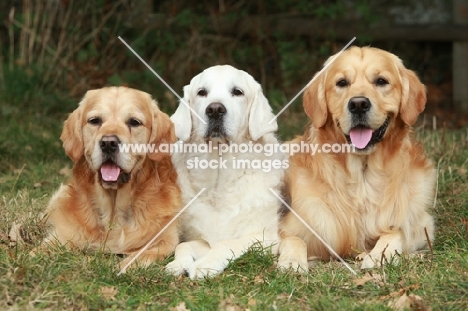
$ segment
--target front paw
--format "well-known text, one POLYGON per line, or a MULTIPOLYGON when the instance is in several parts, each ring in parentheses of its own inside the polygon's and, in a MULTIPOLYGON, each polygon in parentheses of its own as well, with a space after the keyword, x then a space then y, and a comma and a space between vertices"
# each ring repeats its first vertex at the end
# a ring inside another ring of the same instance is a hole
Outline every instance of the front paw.
POLYGON ((177 258, 173 261, 167 264, 165 268, 166 272, 172 275, 177 276, 184 274, 189 271, 191 266, 193 265, 194 261, 193 257, 188 257, 188 256, 185 258, 177 258))
POLYGON ((280 256, 278 260, 277 267, 279 269, 284 271, 289 270, 291 270, 302 273, 307 273, 308 271, 308 264, 307 260, 303 260, 295 258, 292 258, 288 256, 280 256))
POLYGON ((223 272, 227 265, 227 262, 218 260, 213 258, 203 257, 196 261, 192 266, 189 271, 189 277, 192 279, 201 279, 214 276, 219 274, 223 272))
POLYGON ((361 269, 371 269, 376 267, 380 267, 385 264, 391 263, 394 264, 398 264, 398 257, 389 253, 385 254, 379 253, 372 253, 374 252, 368 253, 364 252, 355 257, 358 261, 362 261, 361 265, 361 269))
POLYGON ((365 252, 356 256, 356 260, 361 261, 361 269, 372 269, 372 268, 381 266, 380 259, 374 258, 372 255, 365 252))

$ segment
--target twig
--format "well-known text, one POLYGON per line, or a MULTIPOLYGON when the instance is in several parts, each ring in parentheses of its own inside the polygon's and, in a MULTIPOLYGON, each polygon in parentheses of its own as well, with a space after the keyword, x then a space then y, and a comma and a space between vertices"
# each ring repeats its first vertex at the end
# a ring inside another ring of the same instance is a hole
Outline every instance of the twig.
POLYGON ((390 246, 389 245, 388 243, 385 248, 382 250, 380 263, 382 267, 384 264, 384 259, 387 263, 388 261, 386 259, 385 253, 386 249, 390 246))
POLYGON ((61 22, 62 26, 61 31, 59 36, 59 40, 57 44, 57 49, 56 49, 53 57, 51 63, 51 65, 48 70, 44 77, 43 83, 50 80, 49 79, 52 72, 56 72, 56 68, 54 68, 53 64, 57 63, 57 59, 58 59, 62 51, 62 46, 65 39, 69 34, 68 29, 67 29, 70 17, 73 7, 73 0, 71 0, 68 4, 67 10, 65 14, 64 20, 61 22))
MULTIPOLYGON (((26 32, 31 32, 31 30, 27 28, 22 24, 14 19, 12 19, 11 22, 13 24, 20 28, 26 32)), ((55 53, 55 52, 51 47, 46 45, 46 50, 52 55, 56 54, 55 53)), ((67 64, 62 60, 60 60, 59 62, 65 69, 67 66, 67 64)), ((40 36, 36 36, 36 37, 38 41, 42 41, 42 39, 40 36)), ((55 66, 50 66, 52 67, 56 70, 55 66)))
POLYGON ((436 173, 436 185, 433 204, 433 209, 435 209, 437 201, 438 192, 439 180, 439 173, 440 165, 440 161, 438 161, 436 173))
POLYGON ((9 13, 9 19, 8 28, 10 48, 9 50, 10 54, 9 61, 9 67, 10 71, 12 71, 14 67, 14 48, 15 44, 14 35, 13 24, 12 22, 14 19, 15 8, 13 7, 12 7, 9 13))
MULTIPOLYGON (((18 60, 21 65, 25 65, 26 64, 28 40, 29 33, 21 29, 20 40, 19 45, 20 43, 19 49, 20 47, 19 56, 19 60, 18 60)), ((30 7, 31 5, 30 0, 23 0, 22 2, 22 6, 23 10, 22 12, 25 28, 28 29, 30 28, 30 14, 31 12, 30 7)))
POLYGON ((434 253, 431 241, 430 240, 427 230, 426 226, 424 229, 424 230, 426 237, 427 242, 431 253, 431 255, 430 270, 432 267, 433 260, 434 256, 434 253))
POLYGON ((42 44, 42 46, 39 58, 39 65, 42 67, 44 63, 44 56, 46 49, 47 46, 48 48, 48 42, 50 38, 54 22, 57 15, 59 6, 59 2, 51 1, 47 1, 47 6, 45 11, 48 12, 50 11, 50 15, 47 19, 44 13, 43 25, 45 25, 45 31, 44 31, 44 27, 42 27, 44 34, 44 36, 42 40, 40 40, 42 44), (47 25, 45 22, 47 20, 47 25), (52 7, 52 10, 49 9, 52 7))
MULTIPOLYGON (((103 27, 110 17, 114 15, 115 12, 121 3, 121 1, 119 1, 119 2, 115 4, 109 12, 102 18, 100 23, 97 28, 96 28, 88 35, 81 39, 81 42, 74 42, 73 47, 67 54, 63 56, 62 60, 67 63, 71 57, 75 55, 83 46, 92 40, 95 36, 101 32, 103 27)), ((60 77, 56 76, 53 85, 54 85, 59 78, 60 77)), ((80 38, 82 34, 79 34, 78 38, 80 38)))
POLYGON ((28 58, 28 64, 32 64, 33 62, 35 40, 36 34, 38 30, 39 18, 44 13, 41 9, 43 1, 36 0, 36 5, 33 11, 34 13, 34 17, 32 27, 33 30, 29 37, 28 58))

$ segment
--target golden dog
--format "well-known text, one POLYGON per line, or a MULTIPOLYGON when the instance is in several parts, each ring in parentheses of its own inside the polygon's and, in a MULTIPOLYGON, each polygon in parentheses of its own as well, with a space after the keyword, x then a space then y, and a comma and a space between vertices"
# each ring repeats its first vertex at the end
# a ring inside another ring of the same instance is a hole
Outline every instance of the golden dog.
MULTIPOLYGON (((392 260, 396 254, 411 253, 427 245, 427 236, 431 241, 434 236, 433 219, 427 211, 434 199, 436 173, 432 162, 428 160, 421 145, 412 139, 411 127, 425 107, 426 89, 413 72, 405 68, 398 57, 381 49, 352 47, 336 58, 332 57, 325 63, 331 65, 307 88, 303 100, 305 111, 311 121, 304 135, 295 139, 292 143, 316 144, 319 148, 325 144, 354 145, 352 152, 322 153, 318 152, 313 156, 309 153, 298 153, 290 157, 290 167, 286 177, 292 208, 341 256, 347 257, 359 254, 358 259, 362 260, 361 268, 371 268, 392 260)), ((331 256, 327 249, 291 212, 282 219, 280 230, 281 238, 279 268, 307 269, 307 260, 311 257, 327 259, 331 256)))
MULTIPOLYGON (((177 175, 171 163, 170 155, 161 153, 135 154, 118 150, 121 144, 152 144, 173 143, 176 139, 173 125, 168 116, 159 110, 156 103, 149 94, 125 87, 110 87, 101 89, 88 91, 78 107, 65 122, 61 138, 66 153, 74 162, 73 175, 68 183, 61 186, 51 199, 47 209, 48 221, 52 226, 52 233, 44 240, 45 244, 57 241, 69 247, 92 250, 101 249, 108 252, 131 255, 121 262, 122 267, 173 218, 181 207, 180 191, 176 183, 177 175)), ((165 230, 139 258, 139 262, 145 265, 172 253, 178 243, 177 225, 174 223, 165 230)))

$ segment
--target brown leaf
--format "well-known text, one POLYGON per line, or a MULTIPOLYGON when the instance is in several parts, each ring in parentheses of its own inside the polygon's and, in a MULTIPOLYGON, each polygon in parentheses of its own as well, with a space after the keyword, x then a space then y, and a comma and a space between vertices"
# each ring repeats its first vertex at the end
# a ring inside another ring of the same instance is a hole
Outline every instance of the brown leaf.
POLYGON ((407 295, 404 293, 399 297, 394 299, 388 303, 388 306, 394 310, 398 311, 407 310, 411 310, 411 307, 417 307, 416 310, 429 310, 424 304, 421 297, 413 294, 407 295))
POLYGON ((102 286, 99 291, 99 292, 104 298, 112 300, 115 300, 115 296, 118 294, 118 290, 115 287, 111 286, 102 286))
POLYGON ((396 298, 388 303, 388 307, 389 307, 393 310, 397 311, 401 311, 410 309, 411 305, 411 301, 409 298, 406 294, 404 294, 398 298, 396 298))
POLYGON ((231 294, 229 297, 221 301, 219 306, 219 310, 226 311, 244 311, 244 309, 239 306, 235 303, 235 296, 231 294))
POLYGON ((356 286, 362 286, 368 282, 374 280, 374 278, 366 273, 366 275, 365 275, 361 278, 354 279, 353 281, 356 286))
POLYGON ((364 276, 362 278, 358 278, 353 280, 354 283, 357 287, 362 286, 368 282, 371 281, 375 283, 380 286, 384 285, 383 284, 382 276, 379 274, 375 273, 371 274, 370 272, 366 272, 364 276))
POLYGON ((261 275, 257 275, 256 277, 255 275, 254 282, 256 284, 261 284, 265 283, 265 281, 261 275))
POLYGON ((421 297, 417 295, 411 294, 408 296, 411 301, 411 303, 412 305, 417 307, 416 310, 427 311, 431 309, 425 306, 421 297))
MULTIPOLYGON (((419 289, 420 285, 421 284, 415 284, 402 288, 397 291, 391 293, 385 296, 383 296, 379 297, 379 300, 384 300, 389 299, 394 297, 398 297, 404 295, 410 290, 415 290, 419 289)), ((410 296, 412 296, 411 294, 410 296)))
POLYGON ((251 298, 250 300, 249 298, 248 305, 248 306, 252 307, 257 305, 257 303, 256 299, 251 298))
POLYGON ((190 309, 187 309, 186 304, 185 306, 185 302, 180 302, 177 306, 169 308, 170 311, 190 311, 190 309))
POLYGON ((13 222, 12 225, 11 229, 9 233, 8 237, 10 241, 10 246, 14 246, 17 243, 21 244, 25 242, 22 237, 21 234, 21 230, 22 224, 13 222))

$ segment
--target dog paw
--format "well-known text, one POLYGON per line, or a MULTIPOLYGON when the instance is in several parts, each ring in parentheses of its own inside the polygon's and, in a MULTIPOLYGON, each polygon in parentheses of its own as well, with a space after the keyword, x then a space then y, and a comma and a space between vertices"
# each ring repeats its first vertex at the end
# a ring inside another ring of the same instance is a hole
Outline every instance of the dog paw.
POLYGON ((392 254, 388 252, 383 254, 381 253, 376 253, 370 252, 372 253, 362 253, 357 256, 356 255, 356 260, 361 261, 362 261, 361 265, 361 269, 371 269, 377 267, 381 267, 382 265, 389 264, 393 264, 397 265, 399 261, 399 257, 396 255, 399 253, 392 254))
POLYGON ((366 253, 362 253, 357 256, 356 255, 356 260, 361 261, 361 269, 372 269, 372 268, 381 266, 381 264, 380 260, 370 254, 366 253))
POLYGON ((224 261, 220 261, 215 259, 211 259, 203 257, 195 262, 192 266, 189 271, 189 277, 192 279, 201 279, 214 276, 219 274, 223 272, 227 265, 224 261))
POLYGON ((182 259, 176 259, 166 265, 165 270, 168 273, 172 275, 177 276, 184 274, 189 271, 190 267, 193 265, 194 261, 192 257, 188 258, 182 259))
POLYGON ((308 262, 303 260, 300 260, 284 256, 280 256, 279 260, 278 258, 277 268, 284 271, 291 270, 302 273, 307 273, 308 271, 308 262))

